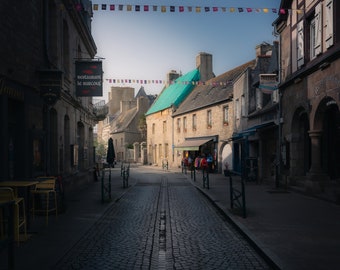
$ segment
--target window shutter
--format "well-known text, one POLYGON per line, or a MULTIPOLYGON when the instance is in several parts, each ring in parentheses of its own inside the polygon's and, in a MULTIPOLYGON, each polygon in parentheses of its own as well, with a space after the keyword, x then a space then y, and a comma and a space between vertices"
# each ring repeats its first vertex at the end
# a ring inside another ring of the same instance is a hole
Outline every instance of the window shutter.
POLYGON ((298 67, 301 67, 304 63, 304 33, 303 24, 303 20, 297 24, 297 63, 298 67))
POLYGON ((333 0, 328 0, 326 1, 325 12, 325 34, 326 44, 326 48, 328 48, 333 45, 333 0))
POLYGON ((256 90, 256 109, 262 109, 262 92, 258 87, 256 90))
POLYGON ((320 54, 321 52, 322 33, 322 14, 321 3, 320 3, 316 6, 315 11, 315 44, 314 46, 315 56, 320 54))
POLYGON ((279 101, 279 91, 277 90, 275 91, 273 91, 272 98, 272 102, 274 103, 278 103, 279 101))

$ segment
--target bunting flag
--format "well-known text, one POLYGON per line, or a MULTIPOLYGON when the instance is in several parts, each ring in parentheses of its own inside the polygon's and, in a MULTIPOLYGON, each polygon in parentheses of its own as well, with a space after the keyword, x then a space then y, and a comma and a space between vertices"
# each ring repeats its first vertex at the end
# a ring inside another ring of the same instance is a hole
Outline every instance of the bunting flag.
MULTIPOLYGON (((266 7, 262 8, 256 7, 231 7, 203 6, 205 7, 197 6, 170 6, 160 5, 162 6, 152 5, 134 5, 128 4, 124 5, 120 4, 93 4, 93 10, 96 11, 102 10, 103 11, 124 11, 133 12, 131 11, 140 12, 156 12, 160 11, 162 13, 170 12, 171 13, 177 12, 182 13, 186 11, 190 13, 191 12, 195 11, 195 13, 210 13, 208 12, 217 13, 217 12, 228 13, 226 12, 233 13, 237 12, 240 13, 268 13, 287 14, 293 11, 297 12, 299 14, 304 13, 304 9, 294 9, 272 8, 266 7)), ((76 4, 75 8, 78 12, 82 10, 81 4, 76 4)))
POLYGON ((166 85, 177 84, 186 85, 190 84, 199 86, 200 85, 221 86, 225 86, 232 85, 233 81, 217 82, 191 81, 167 81, 163 80, 137 79, 119 79, 111 78, 105 80, 110 84, 125 84, 123 85, 130 84, 168 84, 166 85))

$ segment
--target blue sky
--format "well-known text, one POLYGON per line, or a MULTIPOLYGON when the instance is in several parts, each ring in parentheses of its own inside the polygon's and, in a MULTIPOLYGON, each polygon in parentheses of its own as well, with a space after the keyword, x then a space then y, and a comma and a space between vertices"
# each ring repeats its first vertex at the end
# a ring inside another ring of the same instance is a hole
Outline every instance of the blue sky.
MULTIPOLYGON (((199 52, 206 52, 213 55, 213 70, 216 76, 255 58, 255 46, 263 42, 272 43, 275 39, 272 24, 278 15, 272 12, 271 8, 279 8, 280 0, 250 0, 246 1, 238 0, 160 0, 130 1, 92 0, 92 4, 99 4, 99 10, 94 12, 92 23, 92 34, 97 46, 97 56, 103 58, 104 79, 103 96, 106 100, 108 91, 111 86, 130 86, 135 88, 136 93, 142 84, 110 84, 106 79, 166 80, 166 74, 172 69, 184 74, 192 70, 196 67, 195 59, 199 52), (205 12, 204 7, 226 7, 228 11, 205 12), (260 8, 261 12, 246 12, 240 13, 237 8, 260 8), (144 5, 150 5, 150 11, 146 12, 142 11, 138 12, 134 11, 135 5, 141 5, 141 11, 144 5), (102 10, 101 4, 115 4, 116 11, 102 10), (168 7, 164 14, 160 10, 162 4, 168 7), (124 11, 118 11, 118 4, 124 4, 124 11), (126 4, 132 4, 132 11, 126 11, 126 4), (200 14, 194 10, 197 6, 203 7, 200 14), (170 12, 169 6, 176 6, 176 12, 170 12), (179 6, 185 6, 185 12, 178 12, 179 6), (158 12, 152 11, 152 5, 158 6, 158 12), (229 12, 231 6, 237 9, 234 13, 229 12), (263 8, 269 8, 269 13, 263 13, 263 8), (192 12, 187 11, 188 6, 194 7, 192 12)), ((163 88, 163 84, 143 84, 146 94, 158 94, 163 88)))

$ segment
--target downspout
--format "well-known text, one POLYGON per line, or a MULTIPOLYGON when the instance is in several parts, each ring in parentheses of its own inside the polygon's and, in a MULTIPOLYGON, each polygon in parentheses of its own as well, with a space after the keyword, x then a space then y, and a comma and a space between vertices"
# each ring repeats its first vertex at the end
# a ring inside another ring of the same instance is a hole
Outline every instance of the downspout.
POLYGON ((49 0, 44 0, 43 3, 43 51, 45 58, 45 68, 49 69, 50 68, 50 64, 49 47, 49 32, 48 34, 49 28, 49 6, 48 4, 49 0))
POLYGON ((277 154, 276 161, 277 159, 276 166, 276 171, 277 173, 275 179, 275 184, 276 188, 279 188, 280 184, 280 180, 282 179, 281 171, 282 165, 282 125, 281 121, 282 115, 282 103, 281 98, 282 94, 280 90, 281 76, 281 37, 276 28, 276 24, 274 24, 274 36, 279 36, 278 43, 278 95, 278 107, 279 105, 278 112, 278 137, 277 154))

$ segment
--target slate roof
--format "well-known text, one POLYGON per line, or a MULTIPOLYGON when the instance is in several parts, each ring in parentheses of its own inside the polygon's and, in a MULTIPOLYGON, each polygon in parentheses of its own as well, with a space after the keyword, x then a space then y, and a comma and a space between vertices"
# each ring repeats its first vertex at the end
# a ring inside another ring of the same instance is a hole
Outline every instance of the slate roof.
POLYGON ((147 112, 146 111, 146 115, 149 115, 165 109, 170 108, 173 104, 176 108, 184 100, 194 87, 193 83, 187 83, 194 81, 194 82, 199 81, 200 77, 199 69, 195 69, 178 78, 177 78, 173 84, 163 90, 147 112))
POLYGON ((136 116, 138 112, 137 109, 137 107, 135 107, 131 109, 119 114, 117 118, 114 120, 114 124, 112 126, 116 127, 115 128, 112 133, 117 133, 127 131, 129 127, 131 122, 133 121, 136 116))
POLYGON ((222 74, 216 77, 209 80, 204 84, 196 86, 187 97, 180 105, 173 114, 174 116, 186 113, 215 104, 220 103, 232 98, 233 94, 233 82, 248 68, 254 68, 256 61, 255 59, 222 74))

